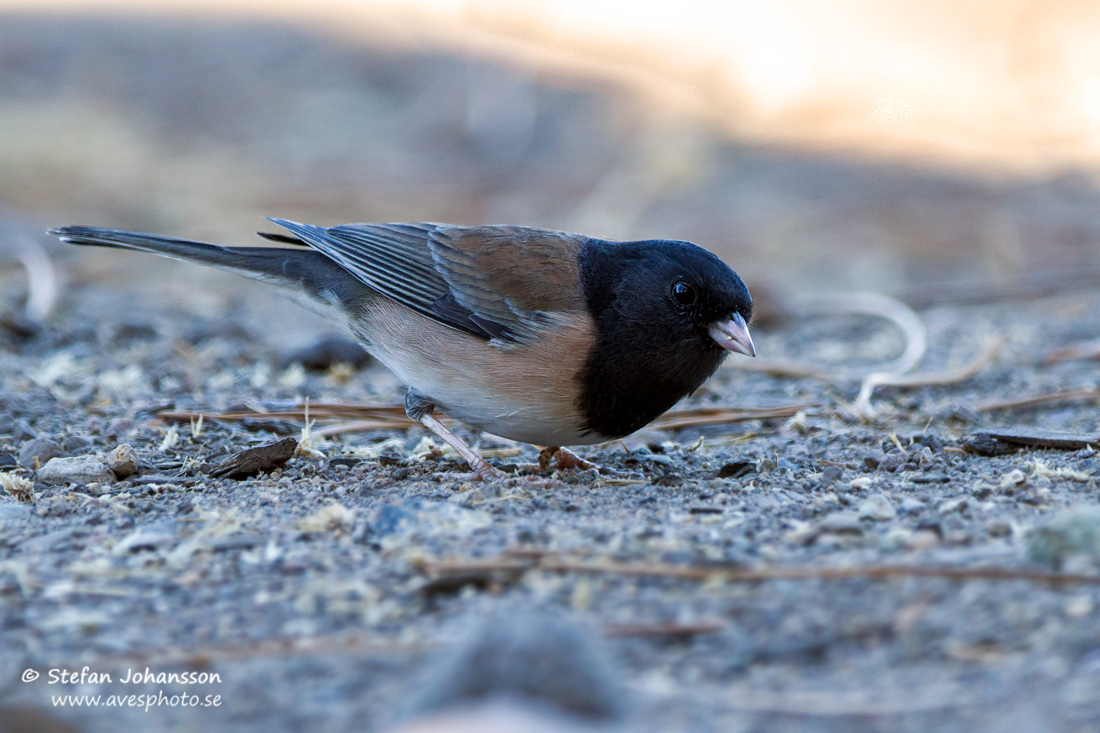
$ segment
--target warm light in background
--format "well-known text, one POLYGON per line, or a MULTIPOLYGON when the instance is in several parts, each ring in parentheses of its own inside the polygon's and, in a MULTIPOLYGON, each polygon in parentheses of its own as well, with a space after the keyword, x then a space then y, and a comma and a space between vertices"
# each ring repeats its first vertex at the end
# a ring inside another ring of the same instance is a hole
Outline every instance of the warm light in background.
POLYGON ((986 164, 1023 171, 1100 165, 1100 3, 1083 0, 971 0, 830 0, 680 0, 676 3, 629 0, 354 0, 296 3, 249 0, 231 2, 166 0, 152 5, 134 0, 0 0, 0 8, 126 9, 131 11, 250 15, 303 21, 375 43, 448 45, 543 67, 587 65, 591 70, 629 76, 655 93, 656 102, 674 112, 707 115, 728 131, 752 139, 883 154, 932 164, 986 164))
POLYGON ((532 0, 523 3, 486 0, 413 0, 396 4, 364 0, 362 5, 399 11, 413 8, 456 25, 570 50, 591 59, 642 67, 681 89, 728 130, 752 138, 862 150, 944 163, 986 163, 1026 169, 1100 165, 1100 4, 1080 1, 988 0, 960 3, 949 0, 772 0, 684 0, 675 3, 622 0, 532 0))

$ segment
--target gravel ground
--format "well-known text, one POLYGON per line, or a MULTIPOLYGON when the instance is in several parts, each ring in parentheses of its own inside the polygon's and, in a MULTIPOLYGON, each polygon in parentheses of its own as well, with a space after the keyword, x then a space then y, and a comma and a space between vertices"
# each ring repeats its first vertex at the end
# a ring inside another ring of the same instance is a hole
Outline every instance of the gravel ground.
MULTIPOLYGON (((272 474, 243 480, 209 478, 206 471, 238 450, 301 434, 301 423, 182 425, 176 432, 154 418, 158 408, 273 407, 303 400, 397 402, 400 387, 378 366, 308 372, 249 322, 289 306, 250 285, 233 317, 195 314, 130 295, 77 285, 50 327, 31 336, 8 329, 0 359, 0 461, 12 487, 0 502, 0 695, 7 704, 39 705, 89 731, 139 724, 145 729, 384 730, 415 702, 426 670, 446 668, 447 648, 479 634, 507 637, 457 677, 487 675, 486 657, 561 679, 593 677, 607 687, 598 716, 637 730, 1037 730, 1094 730, 1100 723, 1100 585, 910 577, 764 580, 681 579, 540 568, 550 560, 632 563, 710 569, 843 568, 879 565, 1053 571, 1100 576, 1100 518, 1095 512, 1099 460, 1092 450, 1029 450, 991 458, 960 452, 964 435, 982 426, 1007 425, 1097 431, 1095 408, 1080 402, 978 416, 981 401, 1095 385, 1095 363, 1074 360, 1043 367, 1042 356, 1098 330, 1100 298, 1085 295, 997 307, 926 311, 932 346, 922 370, 964 364, 998 334, 1011 338, 998 359, 962 384, 876 392, 876 418, 859 420, 849 413, 856 388, 747 372, 731 363, 688 401, 693 405, 756 406, 817 404, 791 419, 662 432, 583 451, 605 474, 525 471, 499 484, 470 483, 463 465, 426 449, 421 429, 358 434, 314 447, 272 474), (220 694, 218 706, 71 710, 49 705, 59 691, 75 694, 220 694), (33 461, 109 453, 125 443, 136 451, 137 471, 127 479, 82 474, 49 486, 33 461), (221 682, 124 684, 127 670, 216 673, 221 682), (501 559, 513 564, 438 577, 433 561, 501 559), (85 668, 113 681, 47 685, 49 672, 85 668), (525 623, 581 638, 560 646, 522 628, 525 623), (478 632, 469 624, 503 607, 502 621, 478 632), (19 681, 25 668, 44 675, 36 682, 19 681)), ((898 336, 872 320, 806 319, 759 334, 760 352, 822 363, 836 352, 880 360, 898 349, 898 336)), ((534 463, 535 449, 482 437, 481 445, 499 465, 534 463)), ((538 683, 552 701, 571 709, 573 692, 538 683)), ((284 332, 315 339, 314 323, 304 318, 284 332)), ((483 688, 514 684, 507 674, 483 688)))
MULTIPOLYGON (((931 342, 920 372, 959 368, 1004 335, 1001 352, 973 377, 956 383, 875 392, 873 417, 856 413, 856 383, 762 375, 732 361, 684 406, 808 406, 790 418, 656 432, 582 451, 603 473, 518 471, 500 484, 469 483, 466 469, 410 428, 317 439, 275 473, 238 481, 208 473, 235 452, 302 435, 299 421, 214 422, 173 427, 155 417, 163 409, 215 411, 335 402, 399 403, 402 389, 381 367, 328 366, 311 347, 331 333, 325 325, 256 285, 176 262, 46 245, 64 275, 60 307, 43 327, 21 317, 22 274, 5 260, 24 233, 66 223, 115 225, 239 244, 267 213, 323 223, 424 219, 535 224, 612 236, 678 236, 706 243, 744 274, 764 311, 782 310, 786 295, 828 287, 931 294, 944 278, 1005 282, 1051 271, 1096 272, 1100 192, 1087 174, 1008 180, 731 141, 698 124, 661 122, 645 99, 586 77, 562 83, 431 47, 355 46, 269 24, 21 15, 0 21, 0 481, 0 730, 39 730, 35 710, 81 730, 448 730, 556 730, 599 726, 642 731, 1095 731, 1100 725, 1100 543, 1095 452, 1031 449, 990 457, 962 451, 970 433, 995 426, 1098 433, 1095 400, 984 412, 987 402, 1097 386, 1096 360, 1045 361, 1052 350, 1097 339, 1100 298, 1095 292, 977 307, 941 306, 921 312, 931 342), (58 694, 106 696, 93 708, 52 703, 58 694), (109 695, 153 695, 157 705, 108 705, 109 695), (218 680, 156 681, 156 674, 193 673, 218 680), (198 705, 164 704, 158 694, 198 696, 198 705)), ((903 341, 879 320, 803 316, 753 330, 761 354, 820 366, 882 363, 900 353, 903 341)), ((466 433, 501 467, 535 463, 535 449, 466 433)))

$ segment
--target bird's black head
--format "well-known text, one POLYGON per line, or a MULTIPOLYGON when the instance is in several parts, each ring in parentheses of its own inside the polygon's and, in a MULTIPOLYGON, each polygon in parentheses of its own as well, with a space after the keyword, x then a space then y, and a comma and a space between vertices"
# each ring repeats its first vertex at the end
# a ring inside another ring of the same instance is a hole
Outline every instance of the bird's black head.
POLYGON ((716 369, 729 351, 755 354, 747 328, 754 304, 741 278, 714 254, 688 242, 657 240, 617 243, 592 240, 581 251, 581 271, 587 306, 596 324, 597 340, 582 376, 581 408, 589 430, 609 438, 627 435, 648 423, 699 387, 716 369))

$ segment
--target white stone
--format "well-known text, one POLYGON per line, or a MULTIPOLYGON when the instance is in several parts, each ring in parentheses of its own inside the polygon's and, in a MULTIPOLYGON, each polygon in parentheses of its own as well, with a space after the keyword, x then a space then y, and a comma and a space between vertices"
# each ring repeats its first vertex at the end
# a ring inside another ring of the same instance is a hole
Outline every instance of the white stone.
POLYGON ((869 519, 879 521, 884 521, 896 518, 897 512, 892 502, 884 494, 878 493, 867 498, 859 507, 857 514, 861 519, 869 519))
POLYGON ((36 477, 39 482, 50 485, 101 483, 114 483, 116 479, 115 475, 110 469, 105 459, 99 455, 86 455, 74 457, 59 457, 51 459, 38 471, 36 477))

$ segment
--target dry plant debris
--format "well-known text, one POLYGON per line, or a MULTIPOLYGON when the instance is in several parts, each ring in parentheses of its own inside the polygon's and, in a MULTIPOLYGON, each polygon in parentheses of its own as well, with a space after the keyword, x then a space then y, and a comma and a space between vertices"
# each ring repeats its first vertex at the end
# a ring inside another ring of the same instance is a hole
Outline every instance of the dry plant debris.
POLYGON ((209 475, 214 478, 222 478, 243 479, 263 473, 269 473, 282 467, 294 456, 299 442, 293 438, 286 438, 273 443, 240 451, 211 469, 209 475))

